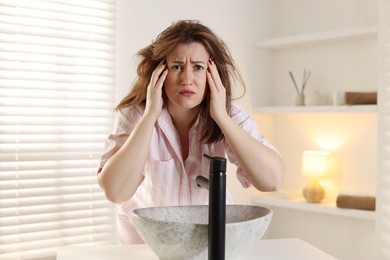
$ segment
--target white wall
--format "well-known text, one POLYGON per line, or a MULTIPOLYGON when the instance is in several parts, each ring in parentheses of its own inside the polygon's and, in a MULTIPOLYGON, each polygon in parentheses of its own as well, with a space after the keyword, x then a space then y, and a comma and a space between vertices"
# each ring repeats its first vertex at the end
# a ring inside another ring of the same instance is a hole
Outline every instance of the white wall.
POLYGON ((316 33, 322 31, 338 30, 341 28, 346 28, 363 26, 371 26, 377 24, 377 2, 372 0, 330 0, 324 1, 292 0, 275 0, 274 32, 273 36, 283 36, 307 33, 316 33))
MULTIPOLYGON (((254 43, 263 29, 266 33, 269 28, 263 21, 267 21, 266 14, 259 15, 261 11, 260 3, 268 1, 246 0, 242 1, 232 0, 211 0, 188 1, 167 0, 163 1, 155 0, 118 0, 117 10, 118 14, 117 70, 117 80, 115 88, 115 96, 116 104, 127 93, 135 76, 136 64, 134 56, 138 50, 149 44, 159 33, 173 22, 180 19, 191 19, 198 20, 216 32, 227 44, 245 81, 248 86, 255 84, 256 80, 252 78, 256 73, 256 66, 251 65, 256 62, 254 43)), ((236 203, 249 203, 251 192, 242 188, 237 182, 234 172, 235 168, 230 165, 228 169, 228 185, 236 203)), ((250 98, 250 90, 247 86, 247 92, 244 98, 239 100, 242 105, 250 114, 252 109, 250 98)), ((242 95, 243 87, 238 87, 235 92, 237 96, 242 95)))

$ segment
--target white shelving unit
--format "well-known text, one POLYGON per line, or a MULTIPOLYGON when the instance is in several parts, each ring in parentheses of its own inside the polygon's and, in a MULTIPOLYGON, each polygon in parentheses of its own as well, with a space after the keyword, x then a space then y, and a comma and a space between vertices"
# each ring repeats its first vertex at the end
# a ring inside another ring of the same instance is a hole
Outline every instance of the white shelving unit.
MULTIPOLYGON (((286 167, 284 190, 294 190, 304 185, 300 165, 302 151, 308 149, 331 150, 338 164, 334 173, 328 180, 333 185, 334 191, 359 192, 370 194, 375 193, 376 187, 375 177, 377 165, 376 157, 377 105, 333 105, 332 97, 339 92, 372 92, 378 90, 378 13, 376 1, 327 1, 323 2, 282 0, 284 1, 271 1, 263 7, 271 16, 264 18, 261 37, 254 44, 258 60, 257 67, 258 72, 253 90, 254 112, 258 114, 260 127, 269 131, 265 133, 279 150, 284 159, 286 167), (288 73, 292 72, 299 87, 305 69, 311 71, 311 76, 305 90, 307 106, 295 106, 296 92, 288 73)), ((275 209, 275 217, 270 229, 270 238, 297 236, 313 243, 341 259, 372 259, 373 255, 376 211, 337 208, 336 202, 316 204, 307 203, 303 198, 294 198, 273 193, 262 193, 252 198, 252 204, 268 206, 275 209), (349 241, 353 252, 347 248, 339 250, 339 244, 349 241), (323 225, 318 225, 318 221, 322 221, 323 225), (338 233, 334 236, 335 228, 338 233)))
POLYGON ((274 38, 256 42, 255 47, 260 49, 267 50, 276 50, 286 48, 299 46, 303 45, 323 43, 334 41, 353 39, 359 39, 372 37, 376 37, 378 32, 378 27, 361 27, 359 28, 355 28, 340 30, 317 33, 286 37, 274 38))
POLYGON ((377 113, 377 105, 364 105, 342 106, 328 106, 278 106, 256 107, 253 112, 260 113, 282 114, 285 113, 377 113))
MULTIPOLYGON (((279 51, 285 54, 292 50, 292 54, 295 48, 304 46, 310 48, 316 48, 316 46, 322 46, 332 44, 339 44, 342 46, 346 43, 354 44, 357 42, 363 42, 369 40, 377 43, 378 31, 378 26, 371 26, 367 27, 360 27, 306 34, 283 37, 271 38, 255 42, 255 48, 263 51, 268 54, 271 59, 270 66, 274 68, 272 64, 274 56, 280 58, 279 51)), ((376 112, 376 107, 371 105, 337 106, 328 105, 330 101, 328 99, 326 105, 297 107, 291 106, 284 103, 279 100, 273 104, 262 105, 264 104, 256 104, 255 111, 267 113, 302 113, 310 112, 319 113, 327 112, 356 113, 368 113, 376 112)), ((267 85, 266 93, 270 93, 271 98, 282 89, 277 87, 281 82, 267 85)), ((348 64, 341 68, 338 73, 343 74, 346 69, 358 64, 348 64)), ((318 69, 326 74, 327 67, 323 68, 317 69, 317 76, 321 78, 322 76, 318 75, 318 69)), ((353 72, 349 71, 351 77, 361 77, 360 72, 353 76, 353 72)), ((325 79, 329 85, 329 80, 340 75, 332 74, 330 79, 325 79)), ((286 77, 288 68, 282 75, 278 72, 279 77, 286 77)), ((335 91, 335 89, 331 90, 325 88, 321 91, 328 92, 327 95, 332 95, 327 91, 335 91)), ((376 84, 371 86, 370 90, 364 91, 372 91, 377 88, 376 84)), ((284 82, 284 85, 292 85, 292 82, 284 82)), ((291 65, 296 63, 290 60, 291 65)), ((360 91, 358 89, 350 91, 360 91)), ((363 77, 362 81, 367 80, 363 77)), ((320 56, 318 59, 324 58, 320 56)), ((288 92, 284 94, 289 95, 288 92)), ((353 85, 353 83, 348 84, 353 85)))
POLYGON ((334 215, 344 217, 360 219, 370 220, 374 221, 376 216, 374 211, 361 210, 353 209, 348 209, 338 208, 335 203, 318 203, 320 204, 307 203, 303 198, 297 199, 286 199, 279 195, 261 195, 252 197, 252 203, 256 205, 263 205, 304 211, 311 212, 326 214, 334 215))

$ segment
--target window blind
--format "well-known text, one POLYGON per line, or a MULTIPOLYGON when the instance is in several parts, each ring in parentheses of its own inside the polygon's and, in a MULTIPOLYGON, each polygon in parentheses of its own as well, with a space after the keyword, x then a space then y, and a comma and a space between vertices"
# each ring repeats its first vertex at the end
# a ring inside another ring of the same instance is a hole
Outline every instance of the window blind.
POLYGON ((379 0, 379 8, 380 12, 379 21, 379 76, 378 123, 378 140, 379 148, 378 168, 377 201, 377 230, 376 230, 378 245, 378 254, 377 259, 390 259, 390 14, 390 0, 379 0))
POLYGON ((107 244, 113 241, 112 223, 113 209, 104 197, 96 181, 96 169, 106 136, 112 127, 112 118, 115 52, 115 0, 85 0, 79 1, 57 0, 0 0, 0 259, 22 259, 55 258, 57 248, 63 245, 86 244, 107 244))

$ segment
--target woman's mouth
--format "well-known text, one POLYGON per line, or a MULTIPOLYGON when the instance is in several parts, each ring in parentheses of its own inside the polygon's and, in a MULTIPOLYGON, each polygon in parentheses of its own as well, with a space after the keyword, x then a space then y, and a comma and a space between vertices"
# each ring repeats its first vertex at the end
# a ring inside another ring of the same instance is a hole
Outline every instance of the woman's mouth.
POLYGON ((190 90, 183 90, 179 91, 179 94, 186 97, 190 97, 195 94, 195 92, 190 90))

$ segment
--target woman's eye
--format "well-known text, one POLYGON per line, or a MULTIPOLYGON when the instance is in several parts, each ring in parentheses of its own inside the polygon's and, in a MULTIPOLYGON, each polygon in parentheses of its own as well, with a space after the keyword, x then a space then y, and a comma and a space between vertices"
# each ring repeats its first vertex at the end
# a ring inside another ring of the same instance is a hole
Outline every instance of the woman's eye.
POLYGON ((199 65, 195 65, 195 69, 198 70, 202 70, 205 68, 203 66, 199 65))
POLYGON ((180 70, 183 68, 179 65, 174 65, 170 68, 173 70, 180 70))

